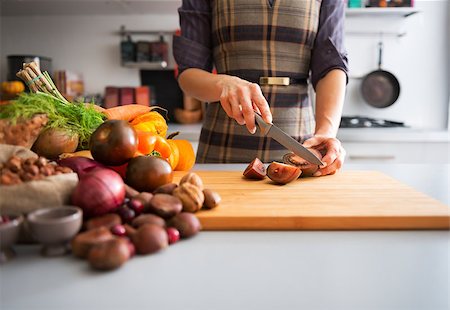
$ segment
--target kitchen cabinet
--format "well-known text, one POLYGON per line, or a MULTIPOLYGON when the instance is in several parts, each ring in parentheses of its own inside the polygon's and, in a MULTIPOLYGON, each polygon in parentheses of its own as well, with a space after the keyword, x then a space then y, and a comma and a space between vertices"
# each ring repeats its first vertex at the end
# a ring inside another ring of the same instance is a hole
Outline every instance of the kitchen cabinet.
POLYGON ((346 162, 351 163, 374 163, 381 162, 405 164, 414 163, 450 163, 450 156, 449 152, 450 144, 447 142, 345 142, 341 142, 347 152, 346 162))
POLYGON ((401 164, 412 163, 450 163, 450 131, 436 131, 416 130, 408 128, 367 128, 363 129, 340 129, 337 135, 347 152, 346 163, 397 163, 401 164))
POLYGON ((408 7, 386 8, 382 8, 368 7, 366 8, 347 8, 345 13, 347 17, 367 17, 371 18, 371 17, 375 18, 384 17, 408 17, 412 15, 420 12, 419 10, 413 7, 408 7))

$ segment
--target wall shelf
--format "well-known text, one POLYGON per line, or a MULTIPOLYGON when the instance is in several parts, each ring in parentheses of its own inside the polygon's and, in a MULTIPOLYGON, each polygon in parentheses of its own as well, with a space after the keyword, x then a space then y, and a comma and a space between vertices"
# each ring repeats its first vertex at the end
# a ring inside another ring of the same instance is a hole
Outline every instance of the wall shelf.
POLYGON ((151 30, 153 31, 145 30, 128 30, 122 25, 118 33, 116 33, 122 36, 133 35, 142 35, 161 36, 159 35, 169 36, 173 35, 175 32, 175 30, 171 31, 165 30, 151 30))
POLYGON ((381 8, 370 7, 368 8, 346 8, 346 16, 349 17, 408 17, 421 11, 417 9, 409 7, 381 8))
POLYGON ((123 68, 124 67, 136 69, 149 70, 171 70, 174 68, 170 68, 169 69, 167 61, 163 61, 159 62, 126 62, 122 63, 123 68))

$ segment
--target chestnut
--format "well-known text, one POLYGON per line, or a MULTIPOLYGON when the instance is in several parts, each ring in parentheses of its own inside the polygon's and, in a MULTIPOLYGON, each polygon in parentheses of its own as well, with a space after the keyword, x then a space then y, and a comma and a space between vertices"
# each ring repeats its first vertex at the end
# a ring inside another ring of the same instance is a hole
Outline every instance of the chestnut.
POLYGON ((165 229, 159 225, 151 224, 144 224, 138 228, 135 232, 131 234, 131 239, 136 249, 139 254, 151 254, 156 252, 165 248, 169 245, 169 240, 168 235, 165 229))
POLYGON ((298 179, 302 172, 302 170, 298 167, 278 162, 272 162, 268 167, 267 172, 267 176, 273 181, 279 184, 286 184, 295 180, 298 179))
POLYGON ((132 224, 133 227, 137 227, 137 228, 145 224, 153 224, 158 225, 162 227, 165 227, 165 223, 164 219, 156 215, 152 214, 142 214, 137 217, 133 219, 132 224))
POLYGON ((114 226, 122 223, 121 219, 119 215, 114 213, 109 213, 107 214, 89 219, 85 224, 86 230, 89 230, 103 226, 104 226, 109 229, 114 226))
POLYGON ((250 179, 260 180, 265 178, 266 176, 266 168, 259 158, 255 158, 247 167, 243 173, 244 177, 250 179))
POLYGON ((72 253, 76 256, 82 258, 86 258, 88 255, 91 248, 98 244, 108 241, 114 238, 114 237, 110 230, 104 226, 96 228, 86 231, 75 236, 71 243, 72 249, 72 253))
POLYGON ((203 192, 205 198, 204 200, 203 207, 207 209, 212 209, 216 207, 217 207, 221 200, 221 199, 220 195, 216 192, 210 189, 204 189, 203 192))
POLYGON ((181 238, 188 238, 198 233, 201 229, 201 224, 197 217, 193 214, 188 212, 181 212, 167 222, 167 226, 176 228, 180 233, 181 238))
POLYGON ((161 193, 165 194, 169 194, 170 195, 173 193, 174 189, 178 187, 179 186, 175 183, 168 183, 163 185, 158 187, 158 188, 153 191, 153 194, 161 193))
POLYGON ((144 207, 144 210, 142 211, 146 212, 148 211, 149 205, 150 202, 153 197, 153 194, 148 192, 142 192, 132 198, 139 200, 140 201, 141 201, 144 207))
POLYGON ((110 270, 115 269, 119 267, 125 263, 131 256, 131 251, 129 245, 129 241, 124 238, 114 238, 114 239, 104 242, 94 246, 89 252, 88 256, 88 260, 90 264, 94 269, 105 270, 110 270))
POLYGON ((168 219, 172 217, 181 212, 183 207, 182 202, 179 198, 168 194, 156 193, 150 201, 148 211, 157 215, 163 218, 168 219))

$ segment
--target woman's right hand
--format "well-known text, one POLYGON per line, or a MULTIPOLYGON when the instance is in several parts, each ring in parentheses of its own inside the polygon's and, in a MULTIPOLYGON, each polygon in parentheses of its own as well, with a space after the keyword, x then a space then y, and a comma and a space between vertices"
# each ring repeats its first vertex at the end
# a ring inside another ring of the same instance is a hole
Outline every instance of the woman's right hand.
POLYGON ((250 133, 255 133, 256 129, 254 111, 258 112, 266 122, 271 123, 272 121, 272 115, 267 102, 262 93, 260 86, 256 83, 252 83, 234 76, 225 75, 221 75, 217 85, 221 88, 220 102, 224 110, 230 118, 235 119, 238 124, 246 126, 250 133))

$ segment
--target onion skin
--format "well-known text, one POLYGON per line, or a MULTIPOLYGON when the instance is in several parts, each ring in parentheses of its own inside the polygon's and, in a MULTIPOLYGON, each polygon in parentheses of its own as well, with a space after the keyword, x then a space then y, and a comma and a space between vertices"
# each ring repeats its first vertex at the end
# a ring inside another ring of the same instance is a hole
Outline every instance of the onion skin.
POLYGON ((71 168, 73 171, 77 173, 79 177, 81 177, 87 173, 91 172, 94 169, 100 168, 105 169, 106 167, 102 164, 94 160, 88 158, 82 157, 67 157, 69 158, 64 158, 57 161, 59 165, 71 168))
POLYGON ((83 175, 80 180, 72 195, 72 204, 81 208, 82 208, 86 218, 98 216, 115 211, 123 202, 125 197, 125 186, 121 177, 115 172, 109 169, 94 169, 94 170, 83 175))

